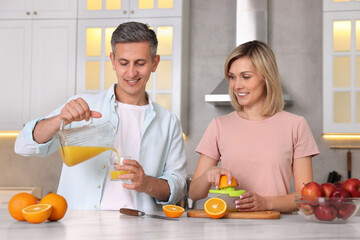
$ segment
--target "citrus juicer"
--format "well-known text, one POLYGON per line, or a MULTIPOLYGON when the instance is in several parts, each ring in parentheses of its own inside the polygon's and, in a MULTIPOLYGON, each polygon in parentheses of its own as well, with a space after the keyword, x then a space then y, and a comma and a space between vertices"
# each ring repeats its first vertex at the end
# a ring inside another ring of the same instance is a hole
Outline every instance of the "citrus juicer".
POLYGON ((209 192, 209 197, 215 197, 223 199, 227 204, 227 211, 237 211, 235 205, 235 200, 239 198, 242 194, 246 192, 245 190, 236 190, 235 187, 237 185, 236 181, 231 184, 232 185, 228 185, 225 187, 221 187, 221 183, 219 189, 210 189, 209 192))

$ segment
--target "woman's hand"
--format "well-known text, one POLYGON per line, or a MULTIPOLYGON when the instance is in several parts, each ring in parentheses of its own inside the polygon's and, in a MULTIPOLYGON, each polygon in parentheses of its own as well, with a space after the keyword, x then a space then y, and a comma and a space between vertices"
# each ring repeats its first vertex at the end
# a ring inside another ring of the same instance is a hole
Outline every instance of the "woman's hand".
POLYGON ((218 189, 220 181, 220 177, 223 175, 227 175, 227 179, 230 179, 229 185, 231 182, 232 177, 231 172, 225 169, 221 168, 217 166, 214 166, 209 168, 203 173, 207 176, 206 177, 207 181, 214 187, 217 189, 218 189))
POLYGON ((235 207, 236 207, 238 211, 257 211, 268 210, 266 198, 259 195, 253 192, 247 192, 243 194, 235 201, 235 207))

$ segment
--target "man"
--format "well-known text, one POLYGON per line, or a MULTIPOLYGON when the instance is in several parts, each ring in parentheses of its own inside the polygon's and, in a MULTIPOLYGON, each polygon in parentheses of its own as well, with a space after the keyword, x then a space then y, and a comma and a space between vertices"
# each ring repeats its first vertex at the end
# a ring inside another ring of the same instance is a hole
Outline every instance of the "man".
POLYGON ((120 25, 114 32, 111 39, 112 51, 110 56, 118 81, 108 90, 98 94, 85 94, 70 98, 68 102, 56 110, 46 118, 36 119, 27 123, 17 138, 15 145, 15 152, 25 156, 45 156, 56 151, 58 147, 55 135, 59 128, 61 120, 65 120, 67 128, 82 127, 92 116, 93 124, 97 125, 109 121, 116 127, 116 135, 114 141, 114 146, 121 155, 130 155, 131 159, 124 160, 122 169, 130 172, 118 177, 122 179, 130 179, 131 183, 124 183, 120 181, 109 181, 109 170, 107 166, 108 156, 101 154, 94 158, 72 167, 63 166, 58 189, 58 193, 66 198, 71 209, 90 209, 117 210, 122 207, 134 208, 149 212, 159 209, 159 204, 175 204, 184 196, 186 183, 186 159, 181 126, 175 115, 151 101, 145 90, 146 85, 151 73, 156 71, 160 58, 156 53, 158 43, 155 32, 143 23, 129 22, 120 25))

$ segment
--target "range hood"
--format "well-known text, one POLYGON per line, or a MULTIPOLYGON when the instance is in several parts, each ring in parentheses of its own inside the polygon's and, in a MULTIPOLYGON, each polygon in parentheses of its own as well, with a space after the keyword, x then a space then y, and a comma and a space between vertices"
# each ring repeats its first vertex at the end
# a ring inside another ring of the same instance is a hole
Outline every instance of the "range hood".
MULTIPOLYGON (((267 43, 267 16, 268 0, 237 0, 236 28, 236 46, 251 40, 259 40, 267 43)), ((205 101, 211 103, 215 105, 230 105, 230 98, 228 94, 228 82, 225 77, 220 83, 211 93, 205 95, 205 101)), ((286 106, 292 105, 292 99, 290 95, 282 87, 283 93, 283 98, 286 106)))

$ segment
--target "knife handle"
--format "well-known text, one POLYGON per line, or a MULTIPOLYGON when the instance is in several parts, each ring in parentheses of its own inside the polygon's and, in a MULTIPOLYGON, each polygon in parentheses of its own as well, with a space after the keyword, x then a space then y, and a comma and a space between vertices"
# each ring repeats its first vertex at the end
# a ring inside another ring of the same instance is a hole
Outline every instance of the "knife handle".
POLYGON ((120 213, 127 215, 134 216, 141 216, 145 215, 145 213, 141 211, 133 209, 125 208, 121 208, 120 211, 120 213))

